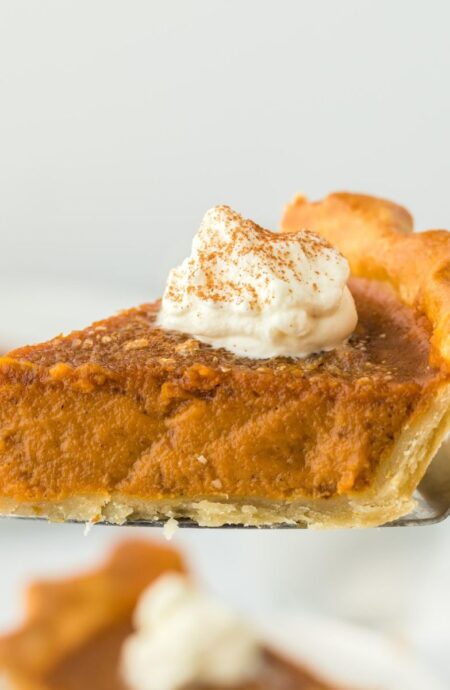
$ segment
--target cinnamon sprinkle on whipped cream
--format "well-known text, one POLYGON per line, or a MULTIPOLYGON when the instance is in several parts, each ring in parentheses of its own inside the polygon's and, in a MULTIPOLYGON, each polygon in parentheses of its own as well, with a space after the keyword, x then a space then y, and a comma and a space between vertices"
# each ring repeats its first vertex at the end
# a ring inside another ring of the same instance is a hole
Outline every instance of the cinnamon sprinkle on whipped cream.
POLYGON ((303 358, 314 352, 333 349, 347 339, 356 326, 357 316, 353 299, 347 285, 349 269, 346 259, 323 238, 307 230, 291 233, 273 233, 244 218, 227 206, 216 206, 207 212, 193 241, 191 255, 170 272, 157 321, 160 327, 190 334, 200 341, 218 348, 224 348, 240 356, 259 359, 283 356, 303 358))

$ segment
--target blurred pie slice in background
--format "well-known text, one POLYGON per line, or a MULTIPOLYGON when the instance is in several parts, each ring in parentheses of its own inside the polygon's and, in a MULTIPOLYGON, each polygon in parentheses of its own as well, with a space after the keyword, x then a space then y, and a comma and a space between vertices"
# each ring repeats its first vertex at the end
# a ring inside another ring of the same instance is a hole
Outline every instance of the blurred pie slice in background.
MULTIPOLYGON (((146 541, 127 541, 116 547, 105 564, 98 569, 69 579, 35 582, 28 588, 25 621, 20 629, 0 639, 0 669, 3 683, 8 690, 140 690, 141 687, 127 685, 123 671, 123 646, 133 632, 133 615, 137 604, 145 589, 148 593, 160 576, 171 572, 185 574, 185 567, 179 554, 168 546, 146 541)), ((232 690, 332 690, 332 686, 316 677, 311 671, 261 643, 260 650, 261 661, 252 676, 241 682, 227 685, 232 690)), ((186 640, 174 640, 171 665, 186 664, 186 658, 176 650, 184 646, 189 647, 192 641, 186 636, 186 640)), ((202 610, 204 601, 200 606, 197 622, 193 621, 192 638, 207 639, 209 631, 194 626, 202 626, 202 610)), ((160 671, 153 680, 150 667, 148 679, 144 681, 145 687, 163 690, 160 671)), ((192 681, 189 688, 205 687, 205 683, 195 682, 195 672, 191 671, 192 681)), ((219 604, 221 615, 226 621, 234 615, 219 604)), ((230 645, 225 636, 222 641, 216 636, 215 645, 230 645)), ((163 596, 163 601, 158 600, 157 610, 161 611, 167 596, 163 596)), ((172 614, 175 604, 170 602, 168 615, 172 614)), ((213 604, 213 620, 218 616, 213 604)), ((235 648, 233 654, 240 654, 240 650, 235 648)), ((211 688, 224 686, 206 684, 211 688)))

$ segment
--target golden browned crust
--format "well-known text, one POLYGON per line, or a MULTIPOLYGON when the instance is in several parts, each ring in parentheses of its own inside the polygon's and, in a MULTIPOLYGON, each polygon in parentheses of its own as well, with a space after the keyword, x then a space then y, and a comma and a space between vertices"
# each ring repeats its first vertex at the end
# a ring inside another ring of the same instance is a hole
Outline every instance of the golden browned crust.
POLYGON ((0 638, 0 672, 6 672, 8 681, 14 690, 38 690, 48 687, 48 679, 55 667, 76 650, 105 631, 127 628, 133 610, 142 591, 161 574, 168 571, 184 572, 184 565, 178 553, 169 547, 150 542, 130 540, 118 546, 104 565, 91 572, 62 580, 37 581, 29 587, 26 600, 27 616, 25 623, 18 631, 0 638))
MULTIPOLYGON (((438 346, 448 335, 437 336, 443 317, 434 321, 429 298, 394 279, 388 245, 401 257, 397 244, 409 240, 410 216, 397 206, 372 199, 339 195, 315 206, 297 200, 285 214, 284 228, 301 221, 324 233, 348 255, 355 275, 349 283, 357 305, 359 324, 349 342, 331 351, 300 360, 277 358, 263 361, 240 358, 224 350, 215 350, 185 335, 154 327, 158 303, 133 309, 65 337, 15 351, 0 360, 0 511, 4 513, 119 522, 136 518, 153 520, 168 516, 189 517, 202 524, 240 523, 254 525, 288 522, 311 526, 359 526, 380 524, 406 513, 412 508, 412 494, 450 423, 450 380, 447 357, 438 346), (378 255, 386 252, 386 268, 382 268, 378 255)), ((425 252, 424 271, 432 274, 430 252, 425 252)), ((413 271, 420 272, 417 258, 413 271)), ((441 257, 435 261, 442 272, 441 257)))
POLYGON ((364 195, 345 193, 335 193, 318 202, 310 202, 303 196, 299 195, 286 207, 281 224, 282 231, 297 231, 304 226, 322 235, 343 253, 349 261, 353 275, 389 282, 405 304, 417 308, 427 316, 433 327, 432 342, 436 355, 450 364, 450 233, 445 230, 432 230, 413 234, 413 219, 405 209, 391 202, 364 195))

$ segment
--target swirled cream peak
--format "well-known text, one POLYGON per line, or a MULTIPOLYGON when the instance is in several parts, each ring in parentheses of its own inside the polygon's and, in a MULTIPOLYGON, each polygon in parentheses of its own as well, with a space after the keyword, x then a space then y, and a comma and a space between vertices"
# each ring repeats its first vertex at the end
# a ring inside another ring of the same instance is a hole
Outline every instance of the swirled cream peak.
POLYGON ((237 616, 208 595, 199 590, 184 576, 168 573, 160 578, 145 591, 138 604, 135 614, 136 632, 126 640, 122 652, 122 674, 129 690, 180 690, 194 685, 235 686, 252 679, 258 672, 261 660, 261 648, 259 642, 249 627, 237 616))
POLYGON ((291 233, 275 233, 262 228, 225 206, 216 206, 207 212, 193 241, 191 255, 170 272, 157 322, 163 328, 189 333, 200 341, 218 348, 224 348, 240 356, 260 359, 280 356, 305 357, 312 353, 335 348, 349 336, 356 326, 357 316, 353 299, 347 285, 349 269, 346 259, 323 238, 307 230, 291 233))

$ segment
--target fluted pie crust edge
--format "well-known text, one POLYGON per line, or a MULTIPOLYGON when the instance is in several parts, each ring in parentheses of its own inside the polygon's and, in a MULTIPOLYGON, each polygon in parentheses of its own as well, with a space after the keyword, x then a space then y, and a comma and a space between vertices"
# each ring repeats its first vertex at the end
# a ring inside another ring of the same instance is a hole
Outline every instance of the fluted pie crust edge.
POLYGON ((445 377, 433 400, 404 428, 391 453, 380 466, 376 483, 373 489, 373 504, 369 497, 358 497, 352 506, 346 507, 331 519, 332 525, 346 524, 352 514, 358 514, 357 522, 362 526, 381 524, 400 517, 414 508, 413 492, 450 429, 450 233, 446 230, 433 230, 414 232, 413 218, 406 209, 389 201, 366 195, 341 192, 331 194, 322 201, 310 202, 304 195, 298 195, 286 206, 281 222, 282 232, 294 232, 305 226, 320 234, 341 251, 349 262, 352 275, 387 283, 393 288, 402 302, 427 317, 432 327, 430 361, 445 372, 445 377))

